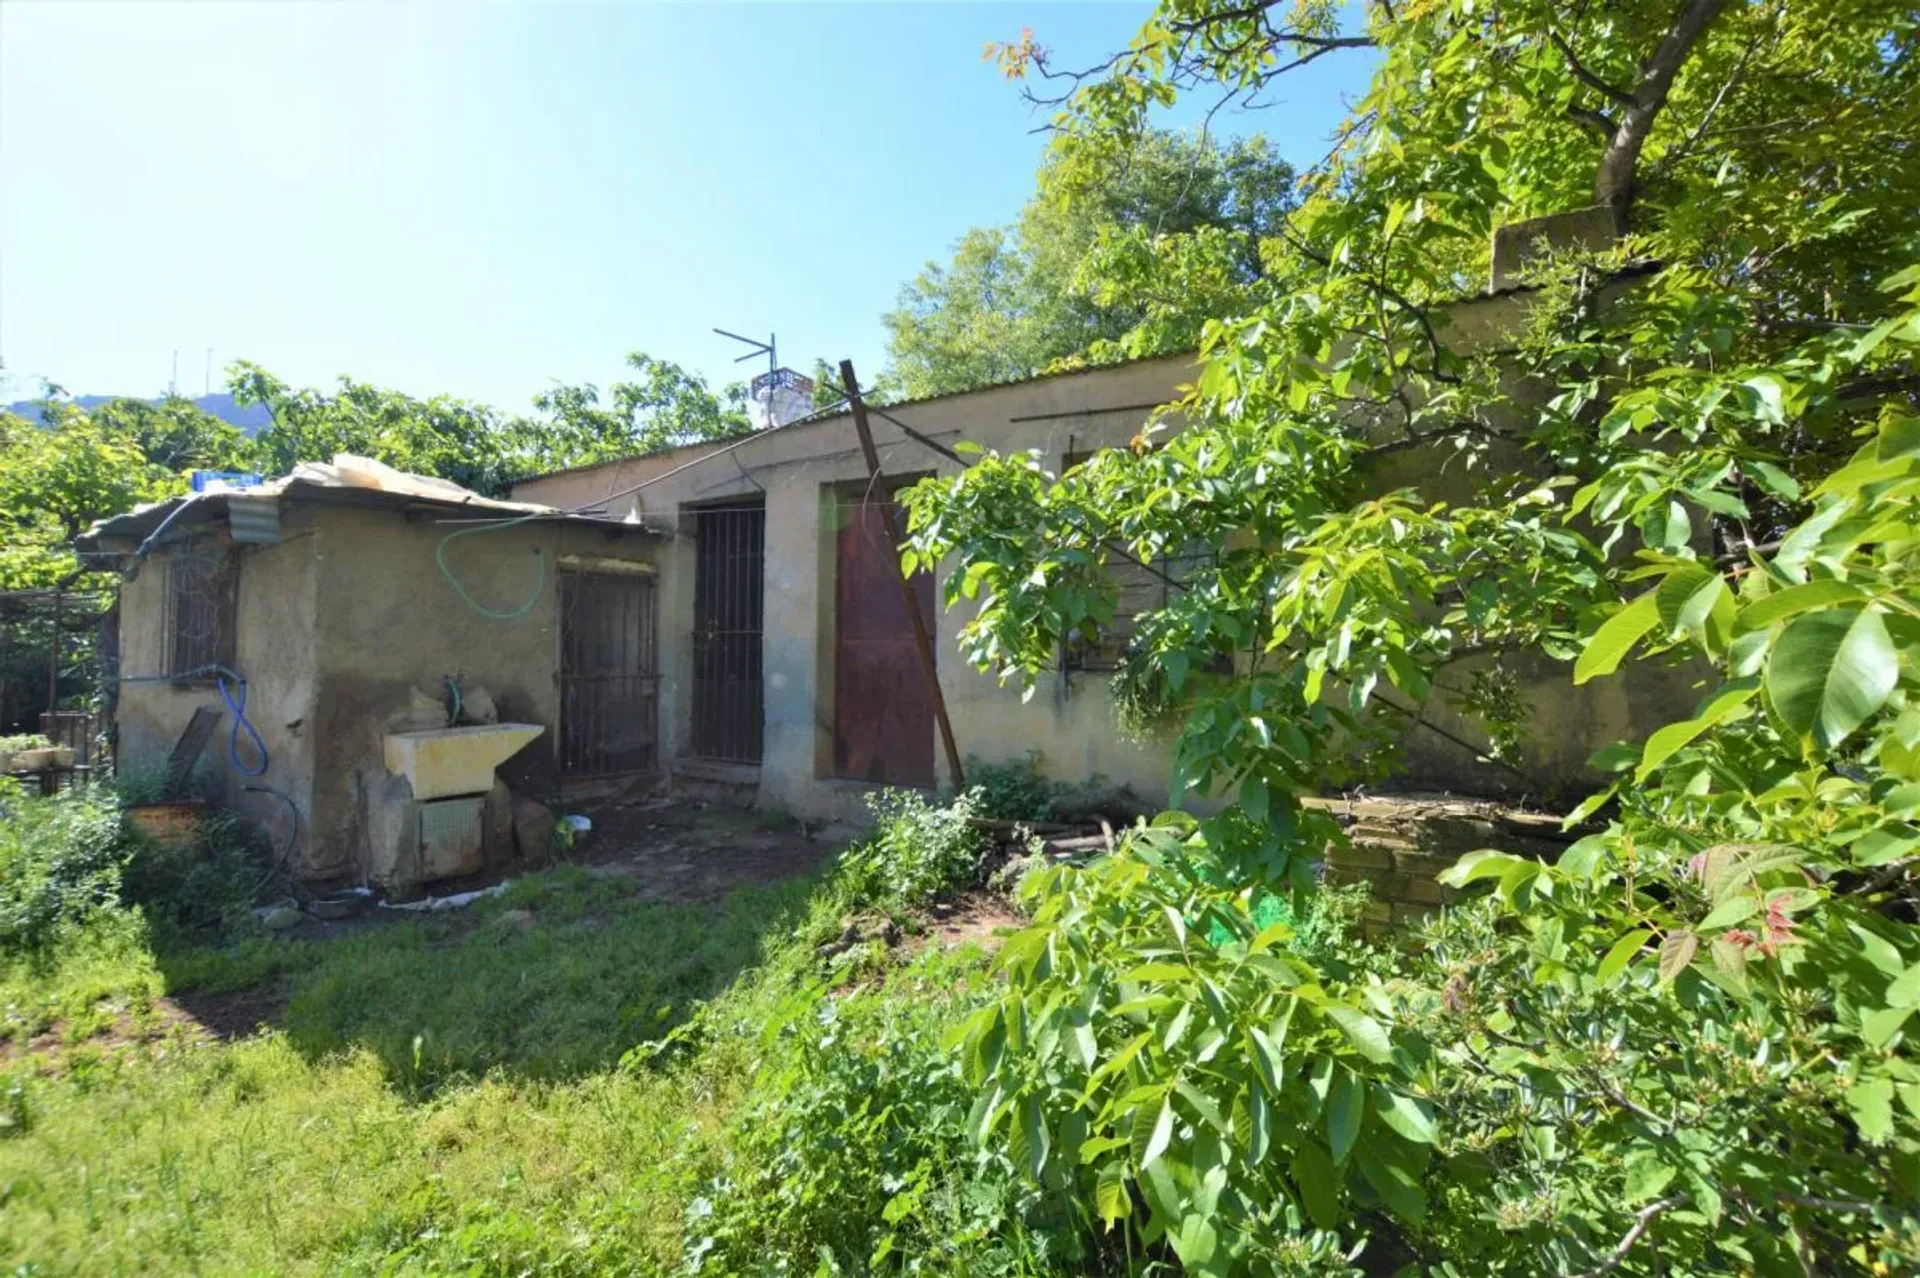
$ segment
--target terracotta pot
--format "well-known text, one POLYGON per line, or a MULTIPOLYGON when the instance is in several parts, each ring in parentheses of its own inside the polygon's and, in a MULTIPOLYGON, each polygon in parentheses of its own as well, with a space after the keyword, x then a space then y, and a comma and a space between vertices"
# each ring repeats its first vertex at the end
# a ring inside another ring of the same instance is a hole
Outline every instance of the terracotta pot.
POLYGON ((171 847, 185 843, 194 836, 205 807, 201 801, 188 800, 146 804, 128 808, 124 812, 125 819, 143 834, 162 846, 171 847))

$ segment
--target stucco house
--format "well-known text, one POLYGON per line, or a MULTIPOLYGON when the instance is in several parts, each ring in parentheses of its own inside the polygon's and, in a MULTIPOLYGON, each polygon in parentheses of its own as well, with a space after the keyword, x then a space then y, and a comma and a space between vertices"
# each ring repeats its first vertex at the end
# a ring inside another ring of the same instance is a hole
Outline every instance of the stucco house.
POLYGON ((178 497, 97 524, 80 546, 123 569, 116 717, 121 768, 152 767, 174 747, 198 709, 220 715, 201 772, 220 804, 257 820, 291 848, 292 869, 307 881, 377 883, 395 890, 487 870, 512 854, 512 792, 541 798, 655 770, 655 561, 667 530, 529 504, 486 500, 455 486, 345 456, 261 486, 178 497), (463 753, 478 779, 463 782, 408 772, 422 743, 391 744, 394 736, 443 729, 457 707, 462 721, 491 718, 520 729, 463 726, 442 750, 463 753), (497 780, 487 755, 503 752, 497 780))
MULTIPOLYGON (((888 495, 874 490, 849 412, 809 418, 717 447, 678 450, 541 476, 514 486, 516 500, 595 510, 677 532, 657 548, 659 765, 680 783, 727 787, 742 799, 811 818, 854 818, 873 787, 950 784, 926 683, 877 511, 888 495)), ((1165 800, 1171 743, 1128 740, 1115 727, 1109 679, 1129 612, 1158 605, 1165 583, 1146 571, 1124 580, 1114 642, 1063 655, 1031 699, 962 663, 955 639, 966 615, 938 608, 935 577, 922 572, 914 587, 932 631, 938 680, 960 753, 999 762, 1037 750, 1042 771, 1058 780, 1124 783, 1149 802, 1165 800)), ((871 419, 881 467, 892 488, 959 465, 900 429, 893 419, 943 446, 964 440, 1001 451, 1037 449, 1056 473, 1096 449, 1125 445, 1194 372, 1191 355, 1181 355, 1069 373, 899 404, 871 419)), ((1684 689, 1614 680, 1573 688, 1567 670, 1542 661, 1529 675, 1534 729, 1523 778, 1490 772, 1481 731, 1437 696, 1405 747, 1407 787, 1484 792, 1503 783, 1536 792, 1583 785, 1591 751, 1692 700, 1684 689)), ((1408 454, 1378 482, 1444 499, 1451 479, 1435 458, 1408 454)), ((1454 331, 1467 337, 1499 330, 1514 302, 1495 298, 1455 309, 1454 331)))

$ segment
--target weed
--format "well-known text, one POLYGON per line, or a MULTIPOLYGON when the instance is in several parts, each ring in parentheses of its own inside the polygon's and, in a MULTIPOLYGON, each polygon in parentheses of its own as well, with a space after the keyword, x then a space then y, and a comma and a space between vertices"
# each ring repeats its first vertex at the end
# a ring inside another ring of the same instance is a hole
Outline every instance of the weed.
POLYGON ((987 819, 1042 822, 1054 819, 1054 801, 1064 788, 1040 775, 1041 754, 1037 749, 1015 759, 993 764, 971 756, 965 761, 968 792, 976 815, 987 819))
POLYGON ((869 796, 868 804, 877 819, 875 834, 849 848, 841 855, 839 875, 853 897, 890 913, 916 910, 971 879, 983 841, 967 822, 976 814, 971 791, 942 806, 933 805, 912 791, 888 790, 869 796))

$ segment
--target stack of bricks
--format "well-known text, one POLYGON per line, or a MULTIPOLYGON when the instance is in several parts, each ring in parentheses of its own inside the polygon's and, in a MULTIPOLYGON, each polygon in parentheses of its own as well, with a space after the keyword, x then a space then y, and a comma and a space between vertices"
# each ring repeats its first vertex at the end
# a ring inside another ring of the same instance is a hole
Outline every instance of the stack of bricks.
POLYGON ((1447 797, 1408 796, 1309 800, 1309 804, 1333 814, 1345 828, 1350 845, 1331 851, 1325 876, 1331 884, 1366 882, 1373 891, 1363 923, 1369 936, 1410 927, 1460 894, 1438 883, 1437 876, 1467 853, 1484 847, 1554 861, 1572 837, 1561 832, 1558 816, 1522 810, 1495 803, 1447 797))

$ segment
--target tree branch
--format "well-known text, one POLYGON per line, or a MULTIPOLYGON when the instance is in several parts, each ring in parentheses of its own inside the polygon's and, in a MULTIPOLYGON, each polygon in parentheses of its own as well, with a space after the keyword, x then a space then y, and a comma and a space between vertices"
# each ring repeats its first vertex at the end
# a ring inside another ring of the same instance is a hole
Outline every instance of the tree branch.
POLYGON ((1636 1215, 1634 1223, 1616 1246, 1600 1264, 1571 1278, 1595 1278, 1616 1268, 1624 1261, 1634 1246, 1661 1214, 1687 1201, 1687 1195, 1679 1194, 1658 1200, 1644 1208, 1636 1215))
POLYGON ((1561 53, 1569 68, 1579 80, 1617 105, 1632 106, 1634 99, 1632 95, 1603 79, 1586 67, 1577 56, 1569 43, 1556 31, 1549 29, 1547 33, 1548 38, 1561 53))
POLYGON ((1654 124, 1668 99, 1674 80, 1703 34, 1726 6, 1728 0, 1688 0, 1655 51, 1643 63, 1638 83, 1623 108, 1615 131, 1602 154, 1595 182, 1595 202, 1613 207, 1617 221, 1623 225, 1635 193, 1639 158, 1654 124))

